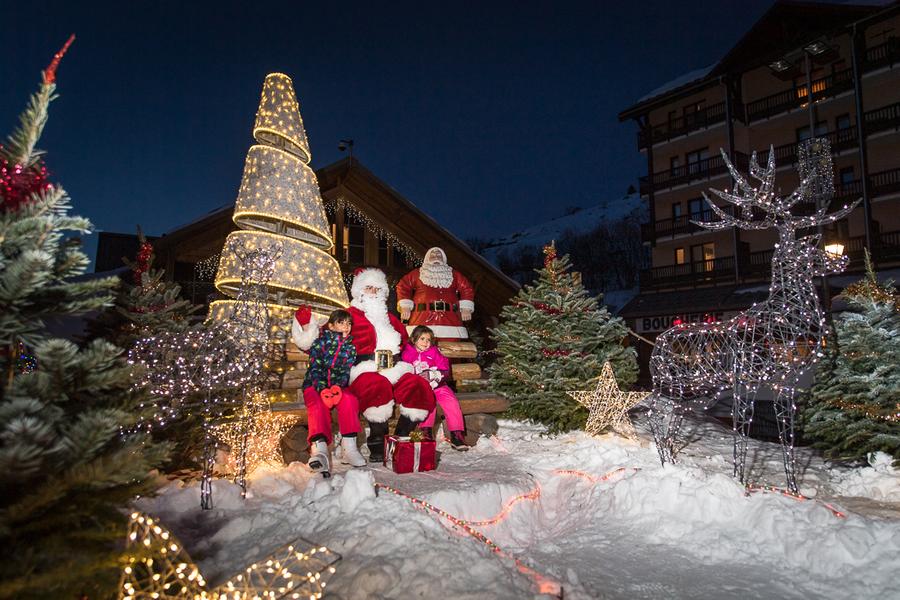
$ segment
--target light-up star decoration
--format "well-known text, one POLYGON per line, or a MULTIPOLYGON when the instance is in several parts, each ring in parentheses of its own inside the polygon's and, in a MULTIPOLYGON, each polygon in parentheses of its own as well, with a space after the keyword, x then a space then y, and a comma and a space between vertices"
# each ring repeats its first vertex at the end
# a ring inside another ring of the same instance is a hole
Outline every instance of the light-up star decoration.
POLYGON ((587 408, 589 413, 585 428, 586 433, 596 436, 609 430, 614 431, 625 437, 635 438, 635 431, 627 415, 628 411, 649 396, 650 392, 630 392, 619 390, 610 361, 606 361, 603 366, 599 380, 595 389, 590 391, 567 391, 568 395, 587 408))

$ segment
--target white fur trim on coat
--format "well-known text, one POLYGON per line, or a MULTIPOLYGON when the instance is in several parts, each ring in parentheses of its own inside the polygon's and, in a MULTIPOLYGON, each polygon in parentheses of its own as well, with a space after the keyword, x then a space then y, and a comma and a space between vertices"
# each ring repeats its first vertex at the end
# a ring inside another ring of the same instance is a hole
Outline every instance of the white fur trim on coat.
POLYGON ((424 409, 408 408, 400 404, 400 414, 408 417, 411 421, 416 422, 423 422, 427 417, 430 412, 424 409))
POLYGON ((459 308, 462 312, 462 310, 466 310, 474 312, 474 301, 468 300, 462 300, 462 298, 459 302, 459 308))
POLYGON ((379 373, 388 379, 392 385, 396 384, 402 376, 408 373, 414 373, 414 368, 412 364, 403 361, 395 363, 394 367, 380 371, 379 373))
POLYGON ((411 311, 415 308, 415 303, 409 299, 401 299, 398 303, 398 308, 401 310, 405 309, 411 311))
POLYGON ((319 328, 317 320, 313 314, 310 321, 305 327, 301 327, 296 318, 292 319, 292 323, 291 334, 293 342, 303 351, 308 351, 315 340, 318 336, 319 332, 319 328))
POLYGON ((388 421, 393 414, 394 403, 393 399, 387 403, 381 406, 371 407, 363 411, 363 415, 367 421, 377 423, 384 423, 388 421))
POLYGON ((350 373, 350 382, 351 384, 356 380, 358 376, 364 373, 373 372, 377 372, 377 366, 375 360, 367 360, 369 361, 364 361, 352 367, 350 373))

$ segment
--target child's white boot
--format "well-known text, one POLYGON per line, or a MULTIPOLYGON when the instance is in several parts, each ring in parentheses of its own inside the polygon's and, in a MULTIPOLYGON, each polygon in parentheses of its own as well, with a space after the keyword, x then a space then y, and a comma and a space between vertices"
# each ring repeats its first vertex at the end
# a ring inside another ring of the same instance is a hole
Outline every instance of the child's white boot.
POLYGON ((363 467, 367 465, 367 461, 358 450, 356 437, 342 437, 341 441, 342 455, 342 463, 350 465, 354 467, 363 467))
POLYGON ((325 440, 317 440, 311 444, 311 455, 307 463, 309 468, 315 472, 321 472, 325 478, 330 478, 330 463, 328 445, 325 440))

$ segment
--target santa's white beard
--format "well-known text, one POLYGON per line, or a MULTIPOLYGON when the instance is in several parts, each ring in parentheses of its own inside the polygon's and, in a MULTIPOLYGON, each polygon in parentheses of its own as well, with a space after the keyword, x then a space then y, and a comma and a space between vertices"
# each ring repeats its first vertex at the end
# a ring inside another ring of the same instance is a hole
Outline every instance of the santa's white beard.
POLYGON ((426 263, 421 266, 419 270, 420 278, 425 285, 436 288, 449 288, 453 281, 453 270, 447 263, 426 263))
POLYGON ((365 315, 376 331, 376 349, 387 349, 396 354, 400 351, 401 335, 392 327, 388 315, 386 299, 380 294, 374 296, 363 293, 360 297, 352 299, 351 305, 363 311, 365 315))

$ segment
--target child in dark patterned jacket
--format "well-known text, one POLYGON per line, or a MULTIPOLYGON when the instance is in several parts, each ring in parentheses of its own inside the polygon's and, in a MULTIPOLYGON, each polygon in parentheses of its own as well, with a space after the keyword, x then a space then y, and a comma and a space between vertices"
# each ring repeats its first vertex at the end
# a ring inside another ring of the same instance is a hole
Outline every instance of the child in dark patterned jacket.
POLYGON ((342 462, 357 467, 365 466, 367 462, 359 452, 356 441, 359 430, 358 400, 348 389, 351 368, 355 362, 357 353, 350 333, 352 318, 347 311, 339 309, 332 312, 327 322, 309 350, 309 365, 303 383, 303 396, 307 411, 310 449, 311 455, 307 466, 329 478, 331 470, 328 446, 332 441, 332 426, 331 407, 337 407, 339 430, 341 434, 342 462))

